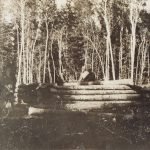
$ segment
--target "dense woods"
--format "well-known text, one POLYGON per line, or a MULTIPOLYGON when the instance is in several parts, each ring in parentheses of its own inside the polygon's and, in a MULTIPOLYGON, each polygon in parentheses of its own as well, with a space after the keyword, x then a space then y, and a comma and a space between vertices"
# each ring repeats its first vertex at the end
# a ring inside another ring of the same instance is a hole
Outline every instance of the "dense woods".
POLYGON ((1 1, 0 16, 0 65, 1 69, 0 77, 1 83, 11 83, 16 87, 21 84, 42 83, 55 83, 59 76, 63 81, 66 77, 70 80, 78 80, 82 66, 91 67, 95 73, 98 80, 133 79, 136 84, 145 84, 149 83, 150 73, 150 44, 149 40, 150 36, 150 14, 146 9, 146 1, 140 0, 91 0, 77 0, 67 1, 66 5, 61 8, 58 8, 55 0, 9 0, 5 1, 1 1))

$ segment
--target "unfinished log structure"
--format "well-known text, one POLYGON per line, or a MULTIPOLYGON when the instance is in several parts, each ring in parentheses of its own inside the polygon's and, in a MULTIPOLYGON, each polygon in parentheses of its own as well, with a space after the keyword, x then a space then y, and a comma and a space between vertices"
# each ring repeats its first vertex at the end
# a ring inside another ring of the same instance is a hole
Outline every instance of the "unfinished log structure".
POLYGON ((129 80, 125 80, 119 81, 119 80, 117 81, 105 81, 99 82, 98 81, 99 85, 89 85, 87 84, 92 84, 92 82, 88 82, 83 85, 78 84, 65 84, 62 86, 55 86, 51 88, 51 92, 54 94, 58 94, 63 100, 67 100, 86 101, 105 101, 124 100, 131 100, 136 99, 140 97, 140 95, 137 91, 132 88, 131 83, 133 83, 129 80))
POLYGON ((89 82, 85 82, 83 86, 79 83, 63 83, 65 84, 60 86, 56 85, 50 87, 50 91, 55 98, 56 102, 52 104, 51 103, 51 98, 49 98, 49 104, 44 106, 44 105, 32 107, 29 108, 29 113, 30 115, 35 114, 39 114, 48 113, 54 110, 60 110, 81 111, 89 111, 94 109, 98 109, 100 110, 104 108, 105 107, 111 107, 114 105, 121 106, 134 104, 138 104, 141 102, 141 98, 140 89, 136 88, 135 87, 132 83, 130 79, 124 79, 126 80, 107 81, 89 82))

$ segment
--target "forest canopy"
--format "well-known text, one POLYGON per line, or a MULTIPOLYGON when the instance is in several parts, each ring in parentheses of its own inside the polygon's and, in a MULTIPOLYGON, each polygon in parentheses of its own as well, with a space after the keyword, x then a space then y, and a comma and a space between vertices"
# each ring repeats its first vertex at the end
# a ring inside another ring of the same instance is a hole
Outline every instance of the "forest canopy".
POLYGON ((132 79, 137 84, 149 83, 150 73, 150 18, 150 14, 147 10, 147 2, 143 0, 68 0, 64 7, 58 8, 55 0, 8 0, 6 1, 0 1, 1 5, 0 12, 0 64, 1 70, 0 77, 0 81, 4 83, 10 82, 15 85, 37 83, 55 83, 58 76, 63 79, 63 71, 65 71, 70 81, 78 80, 82 66, 90 67, 95 74, 98 81, 99 80, 132 79))

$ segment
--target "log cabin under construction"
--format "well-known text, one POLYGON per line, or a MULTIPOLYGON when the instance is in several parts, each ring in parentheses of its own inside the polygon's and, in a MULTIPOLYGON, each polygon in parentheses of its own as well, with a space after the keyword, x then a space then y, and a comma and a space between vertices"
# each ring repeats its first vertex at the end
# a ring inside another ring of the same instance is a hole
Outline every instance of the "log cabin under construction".
MULTIPOLYGON (((82 111, 94 109, 100 109, 105 106, 115 104, 122 106, 122 105, 131 104, 139 104, 143 101, 145 104, 145 100, 143 99, 143 95, 141 92, 141 88, 134 85, 131 79, 124 79, 124 80, 106 81, 86 82, 81 83, 73 82, 69 83, 65 83, 62 85, 54 85, 50 88, 50 92, 53 96, 49 99, 53 99, 55 96, 56 103, 59 104, 59 108, 60 108, 60 104, 63 108, 64 109, 74 111, 82 111)), ((41 112, 47 112, 51 111, 52 106, 50 109, 47 105, 47 109, 43 108, 31 107, 29 109, 29 114, 41 112)), ((54 108, 58 109, 58 106, 54 108)))

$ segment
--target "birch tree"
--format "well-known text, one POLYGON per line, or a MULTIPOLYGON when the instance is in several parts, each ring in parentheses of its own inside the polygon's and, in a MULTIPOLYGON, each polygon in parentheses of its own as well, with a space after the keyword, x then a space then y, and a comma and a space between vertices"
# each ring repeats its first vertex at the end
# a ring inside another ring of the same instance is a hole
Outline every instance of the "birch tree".
POLYGON ((129 2, 129 10, 130 12, 129 17, 131 25, 131 40, 130 38, 131 42, 131 78, 133 81, 134 75, 134 69, 135 65, 134 67, 135 57, 136 41, 136 29, 139 17, 141 2, 140 2, 137 0, 133 0, 129 2))
POLYGON ((111 68, 113 78, 115 81, 115 71, 114 64, 113 53, 111 41, 111 24, 112 14, 111 10, 112 0, 108 1, 109 0, 101 0, 97 2, 95 1, 94 5, 95 13, 99 15, 95 15, 97 16, 101 15, 104 20, 105 25, 106 29, 106 49, 105 66, 105 73, 106 77, 105 80, 109 80, 110 78, 110 61, 111 59, 111 63, 112 69, 111 68))
MULTIPOLYGON (((21 75, 23 74, 23 82, 27 83, 26 82, 25 77, 25 67, 23 67, 23 63, 25 66, 25 57, 24 59, 25 51, 24 53, 25 49, 25 6, 26 0, 21 0, 20 3, 20 12, 21 16, 20 20, 21 32, 21 39, 20 43, 22 44, 20 44, 21 46, 19 50, 18 48, 18 70, 17 81, 16 86, 17 86, 22 83, 22 79, 21 75), (22 70, 23 68, 23 72, 22 74, 22 70)), ((19 48, 19 46, 17 47, 19 48)))

